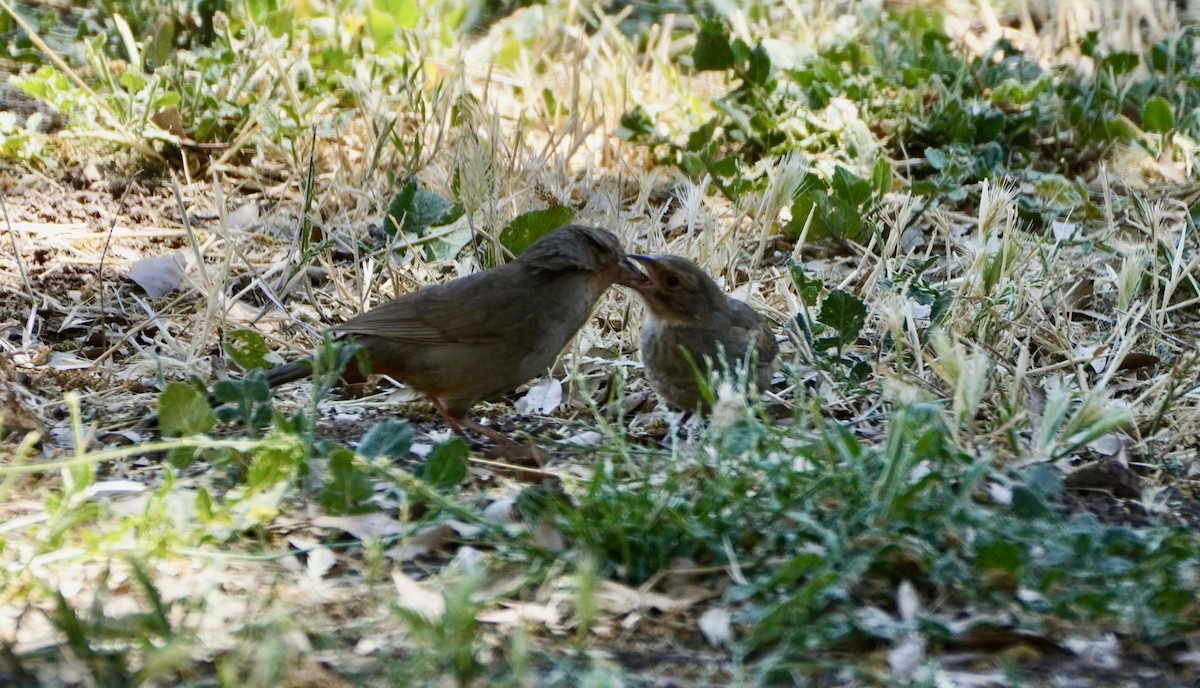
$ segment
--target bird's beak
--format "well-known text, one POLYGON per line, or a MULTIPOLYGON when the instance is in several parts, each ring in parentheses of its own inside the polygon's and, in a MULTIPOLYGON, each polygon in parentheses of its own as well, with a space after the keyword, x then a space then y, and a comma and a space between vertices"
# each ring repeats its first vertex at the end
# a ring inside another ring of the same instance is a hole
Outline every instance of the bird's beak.
POLYGON ((641 291, 653 285, 653 281, 636 263, 652 264, 654 259, 650 256, 629 254, 621 259, 619 266, 619 275, 616 283, 641 291))

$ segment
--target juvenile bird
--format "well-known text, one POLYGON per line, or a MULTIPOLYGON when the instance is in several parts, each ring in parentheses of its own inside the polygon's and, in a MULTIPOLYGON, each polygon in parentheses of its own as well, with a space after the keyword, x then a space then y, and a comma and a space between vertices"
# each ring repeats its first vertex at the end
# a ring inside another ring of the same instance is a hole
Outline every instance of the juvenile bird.
MULTIPOLYGON (((545 235, 510 263, 411 293, 378 306, 332 328, 333 332, 362 346, 373 374, 386 374, 425 394, 452 430, 461 435, 466 427, 503 443, 512 444, 512 439, 467 417, 469 409, 479 401, 509 391, 547 370, 575 333, 586 323, 598 299, 614 282, 636 287, 648 280, 627 258, 616 236, 601 228, 571 225, 545 235)), ((268 370, 267 380, 271 388, 310 376, 312 368, 304 362, 294 362, 268 370)), ((362 380, 364 376, 353 362, 342 376, 347 381, 362 380)))
POLYGON ((685 412, 707 409, 708 403, 701 393, 693 363, 702 374, 712 370, 721 371, 726 364, 730 370, 752 353, 753 379, 759 389, 765 389, 769 384, 778 347, 767 321, 746 304, 729 296, 700 268, 685 258, 667 255, 629 255, 643 265, 649 279, 641 283, 628 285, 639 292, 646 304, 648 312, 641 330, 640 351, 650 386, 671 405, 685 412))

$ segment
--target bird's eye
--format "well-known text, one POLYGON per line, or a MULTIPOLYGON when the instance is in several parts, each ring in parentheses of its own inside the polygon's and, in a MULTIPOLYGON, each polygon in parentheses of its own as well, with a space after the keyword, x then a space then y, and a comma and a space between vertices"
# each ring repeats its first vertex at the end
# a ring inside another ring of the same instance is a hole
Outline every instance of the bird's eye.
POLYGON ((665 278, 664 283, 668 289, 672 289, 677 288, 681 285, 681 280, 675 275, 669 275, 665 278))

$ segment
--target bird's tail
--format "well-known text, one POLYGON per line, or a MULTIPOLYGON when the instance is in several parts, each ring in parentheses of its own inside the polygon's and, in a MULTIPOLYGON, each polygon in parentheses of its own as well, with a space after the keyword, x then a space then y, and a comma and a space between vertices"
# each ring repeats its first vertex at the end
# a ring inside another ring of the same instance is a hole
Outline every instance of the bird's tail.
POLYGON ((311 359, 306 358, 297 361, 273 367, 266 372, 266 379, 270 388, 274 389, 284 384, 308 378, 312 376, 312 368, 311 359))

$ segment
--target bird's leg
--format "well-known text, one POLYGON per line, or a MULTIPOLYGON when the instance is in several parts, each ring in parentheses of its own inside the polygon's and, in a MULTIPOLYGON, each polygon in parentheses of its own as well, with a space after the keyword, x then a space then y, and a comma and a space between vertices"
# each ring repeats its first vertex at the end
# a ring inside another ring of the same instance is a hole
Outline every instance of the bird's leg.
POLYGON ((502 445, 514 445, 519 444, 513 439, 466 416, 456 417, 448 410, 441 399, 431 396, 430 398, 435 408, 455 434, 465 437, 464 427, 478 433, 502 445))
POLYGON ((461 425, 489 438, 498 443, 504 445, 511 445, 520 446, 520 443, 508 436, 494 429, 484 425, 470 418, 465 417, 458 419, 461 425))
POLYGON ((443 419, 451 430, 454 433, 465 438, 465 434, 463 429, 458 421, 448 410, 442 400, 434 396, 428 396, 435 409, 443 419))
MULTIPOLYGON (((491 439, 497 446, 488 452, 488 456, 495 456, 518 466, 527 466, 540 469, 544 463, 541 454, 536 446, 531 443, 527 446, 496 430, 480 423, 466 416, 457 417, 449 412, 442 400, 436 397, 430 397, 435 408, 444 419, 453 432, 465 438, 464 427, 491 439)), ((518 468, 514 476, 533 482, 543 482, 546 478, 546 474, 531 474, 518 468)))

